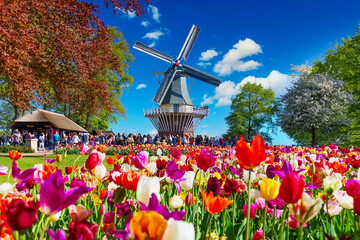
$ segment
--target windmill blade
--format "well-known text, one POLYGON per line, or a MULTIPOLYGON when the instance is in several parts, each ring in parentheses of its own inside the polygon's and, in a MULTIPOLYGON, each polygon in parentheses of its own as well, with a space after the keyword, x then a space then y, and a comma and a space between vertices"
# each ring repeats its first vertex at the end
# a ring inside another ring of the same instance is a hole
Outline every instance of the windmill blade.
POLYGON ((185 62, 186 61, 192 49, 200 31, 200 28, 199 28, 194 25, 193 25, 183 46, 181 50, 177 59, 177 60, 181 60, 179 59, 183 58, 185 62))
POLYGON ((161 84, 154 98, 153 97, 153 101, 159 105, 160 105, 164 98, 175 76, 177 71, 171 66, 172 69, 166 73, 164 79, 161 84))
POLYGON ((187 65, 183 64, 182 66, 183 68, 183 72, 190 76, 202 81, 210 84, 215 86, 219 86, 221 82, 221 79, 218 78, 206 73, 200 71, 187 65))
POLYGON ((159 51, 148 46, 138 41, 136 41, 135 45, 132 47, 138 50, 142 51, 148 54, 158 58, 167 62, 172 63, 172 57, 159 51))

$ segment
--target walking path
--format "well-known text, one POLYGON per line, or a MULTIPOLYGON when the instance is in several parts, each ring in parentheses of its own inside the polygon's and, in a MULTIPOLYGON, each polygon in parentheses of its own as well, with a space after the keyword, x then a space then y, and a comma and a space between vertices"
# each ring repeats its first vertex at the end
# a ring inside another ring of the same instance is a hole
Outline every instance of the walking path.
MULTIPOLYGON (((25 157, 36 156, 43 156, 45 154, 52 155, 54 154, 53 150, 45 150, 43 151, 39 151, 35 153, 23 153, 21 154, 25 157)), ((0 157, 7 157, 10 155, 7 153, 0 153, 0 157)))

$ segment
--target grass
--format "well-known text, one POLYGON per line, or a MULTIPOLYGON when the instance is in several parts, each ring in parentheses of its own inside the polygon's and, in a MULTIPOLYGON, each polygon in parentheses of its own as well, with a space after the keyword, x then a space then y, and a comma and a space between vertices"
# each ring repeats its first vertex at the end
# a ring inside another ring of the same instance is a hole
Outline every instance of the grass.
MULTIPOLYGON (((18 167, 23 171, 30 168, 34 168, 35 163, 36 164, 40 164, 45 163, 45 159, 44 156, 23 156, 22 159, 18 160, 18 167)), ((63 158, 61 162, 57 162, 53 163, 53 165, 57 165, 64 173, 65 164, 67 166, 71 166, 79 155, 67 155, 66 159, 63 158)), ((9 170, 8 172, 10 172, 12 164, 12 160, 8 157, 0 157, 0 165, 2 165, 7 166, 9 170)), ((81 166, 84 164, 88 156, 84 155, 86 156, 80 156, 80 157, 76 163, 76 165, 81 166)), ((8 181, 8 175, 0 175, 0 184, 8 181)), ((57 157, 54 155, 47 155, 47 158, 54 159, 57 157)), ((8 182, 13 183, 11 175, 8 182)))

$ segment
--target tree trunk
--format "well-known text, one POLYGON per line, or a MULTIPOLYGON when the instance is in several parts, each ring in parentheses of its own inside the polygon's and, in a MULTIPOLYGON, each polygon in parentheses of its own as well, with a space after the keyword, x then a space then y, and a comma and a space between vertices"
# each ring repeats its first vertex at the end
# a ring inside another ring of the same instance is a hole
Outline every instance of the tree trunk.
POLYGON ((88 113, 90 112, 86 113, 86 117, 85 128, 87 130, 89 130, 89 123, 90 117, 90 113, 88 113))
POLYGON ((316 140, 315 131, 315 127, 312 126, 311 129, 311 137, 312 135, 311 144, 313 148, 315 145, 315 138, 316 140))
POLYGON ((13 104, 14 108, 14 116, 13 121, 15 121, 19 116, 19 110, 18 106, 14 105, 13 104))

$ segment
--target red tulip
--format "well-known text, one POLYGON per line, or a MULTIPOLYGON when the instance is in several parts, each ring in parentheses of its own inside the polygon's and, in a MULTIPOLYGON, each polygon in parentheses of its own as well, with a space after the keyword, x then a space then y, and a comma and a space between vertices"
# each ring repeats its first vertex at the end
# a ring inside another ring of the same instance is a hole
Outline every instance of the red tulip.
POLYGON ((298 200, 302 198, 302 195, 304 191, 305 185, 306 184, 304 176, 294 172, 293 172, 286 174, 284 178, 281 183, 278 196, 284 203, 289 204, 295 203, 299 201, 298 200))
POLYGON ((96 235, 98 226, 98 224, 94 223, 89 223, 89 222, 85 220, 86 221, 80 222, 71 221, 68 232, 68 240, 86 239, 87 240, 95 240, 96 235))
POLYGON ((216 158, 217 157, 213 155, 211 151, 206 151, 203 149, 202 149, 199 155, 196 156, 196 162, 197 166, 205 172, 210 168, 214 166, 215 164, 216 158))
POLYGON ((237 155, 239 165, 248 170, 257 167, 262 162, 266 159, 265 154, 265 142, 261 135, 255 135, 252 143, 250 148, 247 142, 243 140, 242 136, 241 135, 239 141, 236 142, 236 157, 237 155))
POLYGON ((99 157, 97 153, 91 153, 87 159, 85 165, 86 169, 90 170, 94 169, 97 165, 99 161, 99 157))
POLYGON ((7 200, 3 200, 2 199, 1 204, 3 207, 5 214, 4 214, 7 218, 9 226, 14 230, 22 230, 30 228, 37 220, 37 216, 39 205, 39 204, 33 201, 29 201, 27 202, 21 199, 12 199, 9 203, 7 200))
POLYGON ((67 174, 71 174, 72 172, 72 167, 65 167, 65 173, 67 174))

